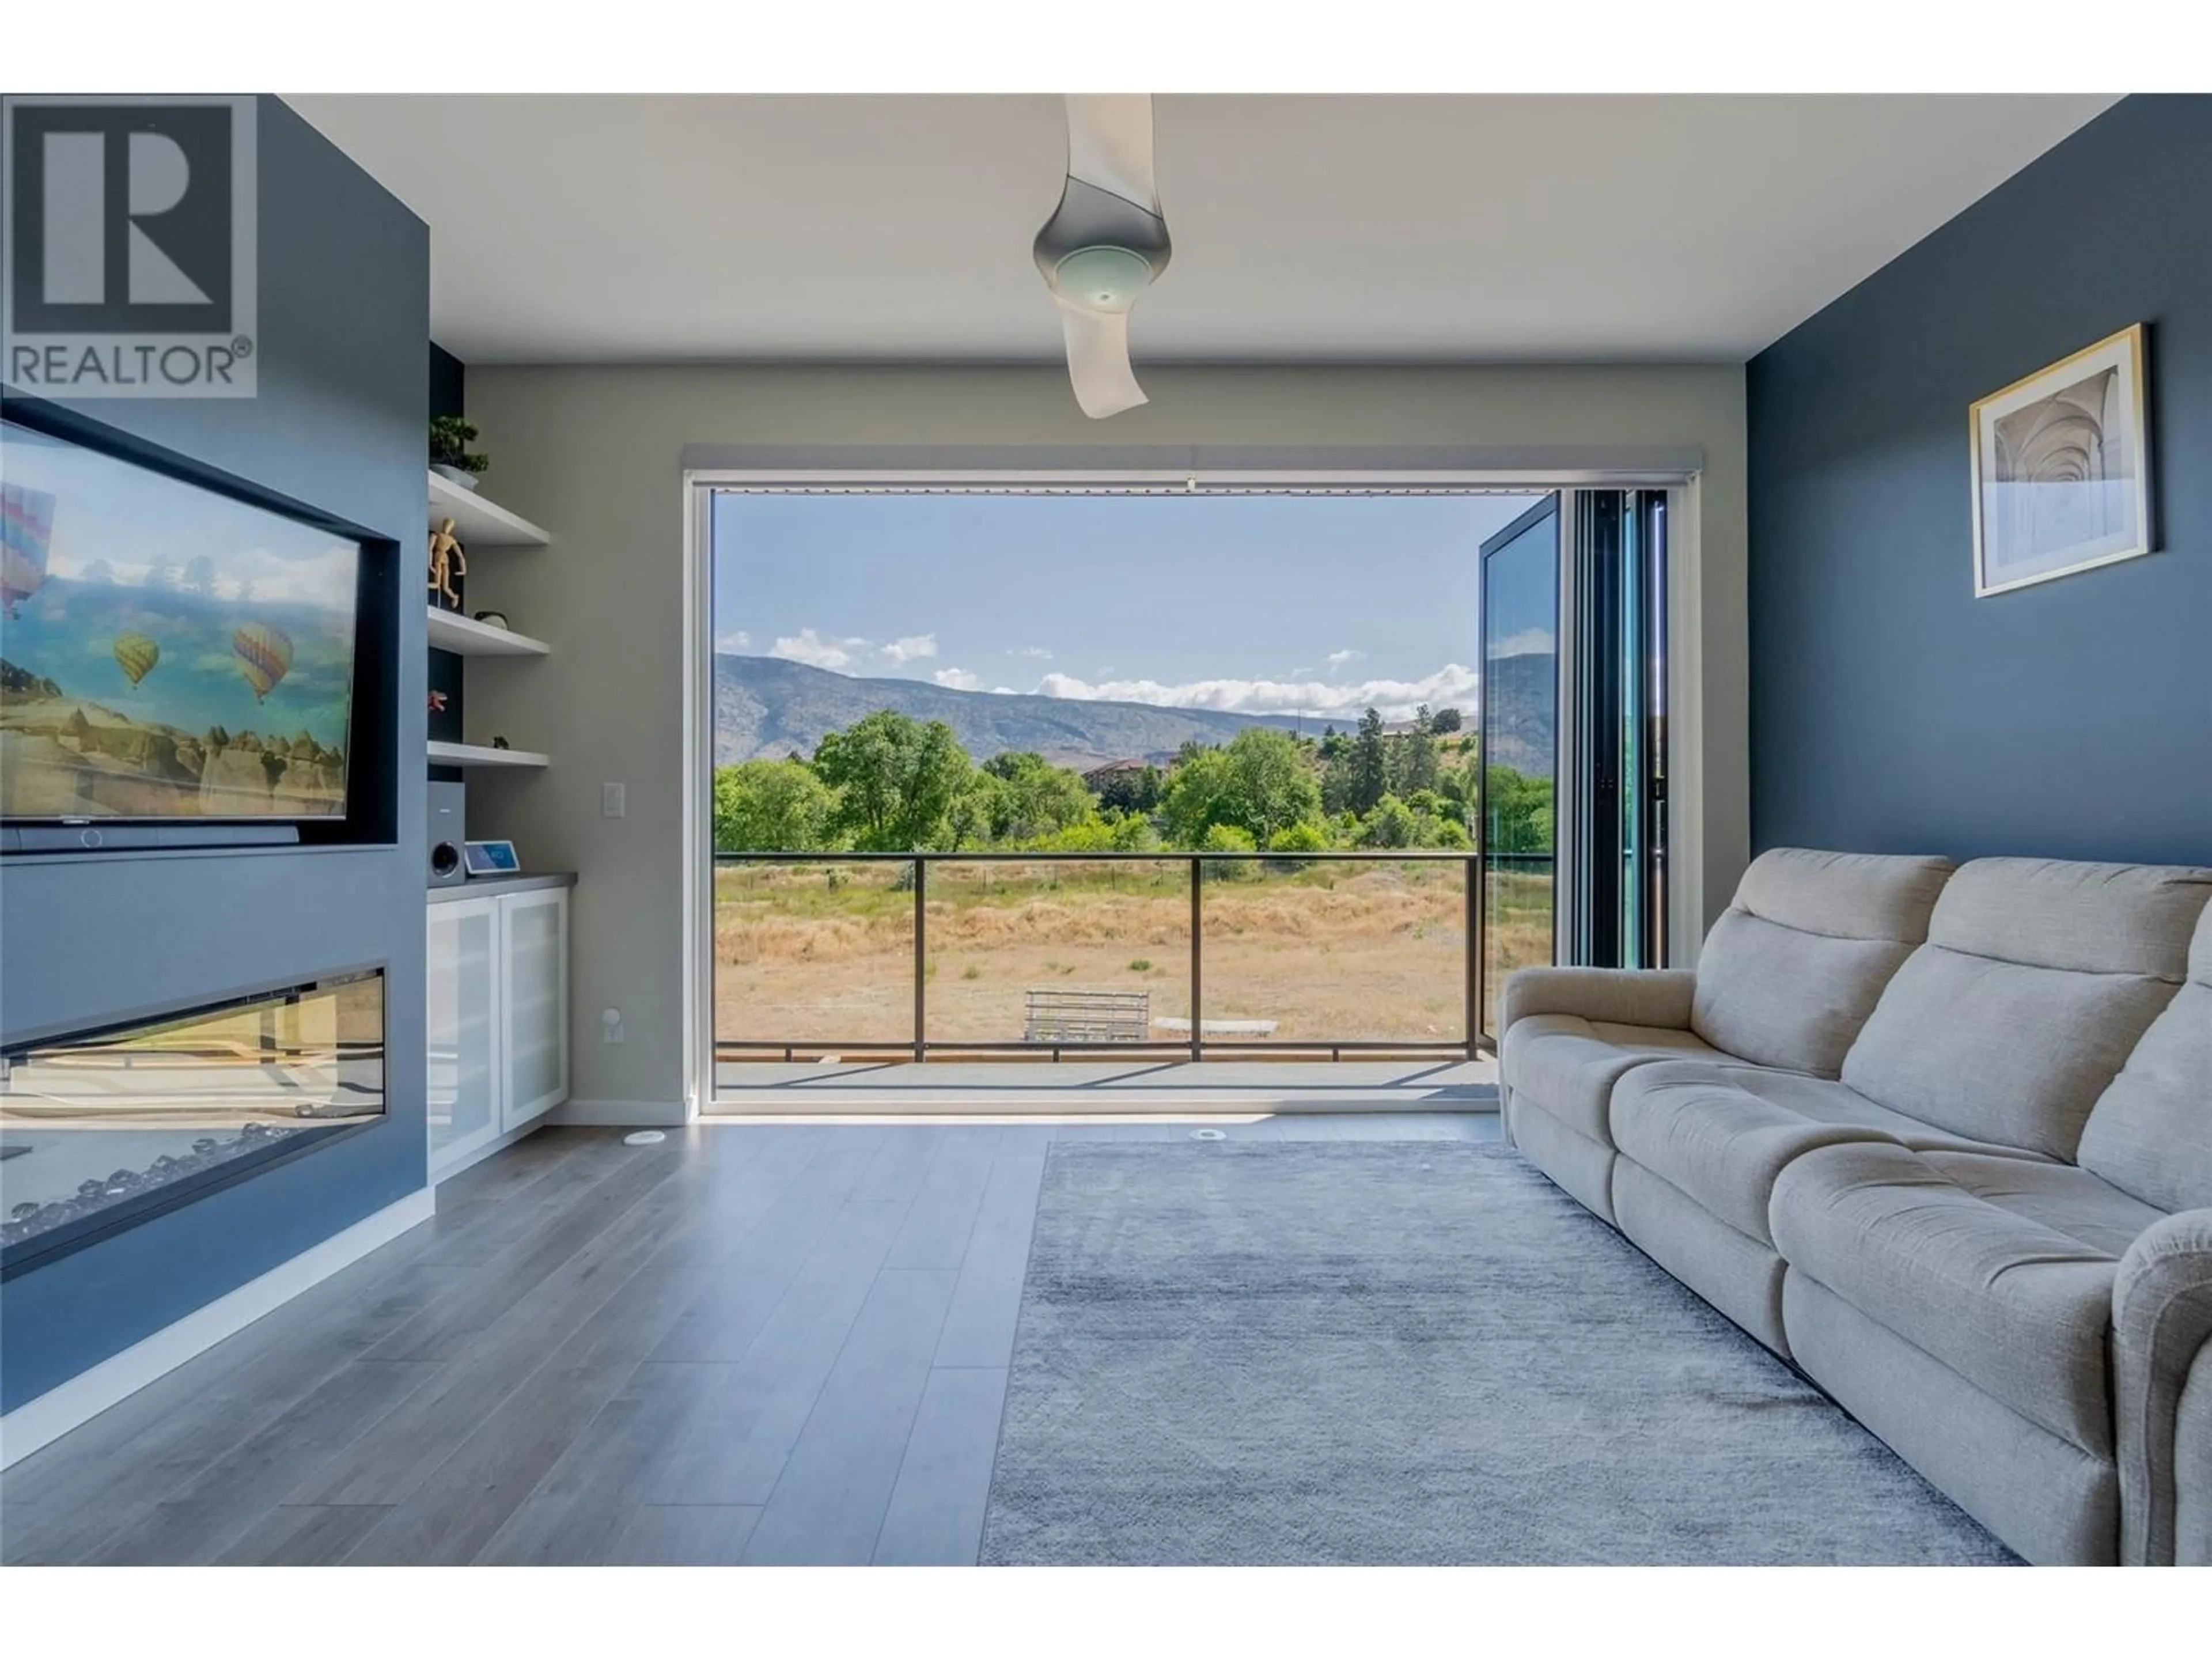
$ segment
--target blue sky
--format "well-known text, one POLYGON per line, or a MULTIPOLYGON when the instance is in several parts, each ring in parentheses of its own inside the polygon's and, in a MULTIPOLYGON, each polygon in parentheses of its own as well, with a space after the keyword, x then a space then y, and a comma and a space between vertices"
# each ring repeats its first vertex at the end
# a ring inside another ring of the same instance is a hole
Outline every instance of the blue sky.
POLYGON ((1353 717, 1370 702, 1396 720, 1418 705, 1474 704, 1479 544, 1532 504, 1534 497, 1462 495, 1423 497, 839 495, 723 495, 714 505, 714 624, 718 650, 789 658, 850 675, 907 677, 970 690, 1030 691, 1235 710, 1353 717))

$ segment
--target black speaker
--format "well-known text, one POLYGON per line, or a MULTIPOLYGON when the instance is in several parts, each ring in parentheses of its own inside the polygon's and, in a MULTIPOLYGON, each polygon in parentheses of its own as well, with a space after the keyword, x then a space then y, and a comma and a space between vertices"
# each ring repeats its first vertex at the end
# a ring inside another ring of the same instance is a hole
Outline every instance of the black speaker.
POLYGON ((432 781, 428 784, 428 885, 436 886, 462 884, 468 878, 462 854, 465 841, 465 783, 432 781))

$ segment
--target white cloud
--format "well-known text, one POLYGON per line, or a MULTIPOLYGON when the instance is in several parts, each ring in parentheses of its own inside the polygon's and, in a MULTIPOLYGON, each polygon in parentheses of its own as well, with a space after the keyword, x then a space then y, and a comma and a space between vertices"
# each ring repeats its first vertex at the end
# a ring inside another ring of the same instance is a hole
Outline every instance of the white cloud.
MULTIPOLYGON (((316 555, 281 554, 257 547, 228 550, 214 560, 214 595, 227 601, 240 599, 243 584, 252 582, 251 597, 263 601, 296 602, 330 607, 351 606, 355 599, 356 551, 349 546, 336 546, 316 555)), ((57 549, 49 553, 48 574, 74 580, 105 580, 124 586, 144 586, 151 567, 158 561, 168 564, 172 586, 182 588, 190 558, 168 558, 165 561, 66 557, 57 549)))
POLYGON ((1492 648, 1492 654, 1499 658, 1526 654, 1549 654, 1554 653, 1556 647, 1554 636, 1551 631, 1541 628, 1531 628, 1497 641, 1492 648))
POLYGON ((778 636, 771 648, 769 655, 832 671, 846 668, 854 661, 854 649, 866 646, 864 640, 832 641, 823 637, 811 627, 801 629, 796 636, 778 636))
POLYGON ((716 635, 713 646, 716 653, 733 654, 749 651, 751 642, 750 635, 744 629, 716 635))
POLYGON ((1333 672, 1340 670, 1352 663, 1364 659, 1366 653, 1357 649, 1346 648, 1328 653, 1324 659, 1325 664, 1333 672))
POLYGON ((938 655, 938 643, 933 633, 898 638, 881 647, 879 653, 887 662, 901 666, 912 660, 933 658, 938 655))
POLYGON ((931 678, 936 684, 950 689, 971 691, 983 690, 983 682, 981 677, 969 671, 957 667, 945 667, 933 672, 931 678))
POLYGON ((1387 721, 1410 719, 1419 705, 1471 707, 1476 700, 1479 681, 1474 670, 1462 665, 1449 664, 1416 681, 1376 679, 1349 684, 1310 681, 1214 679, 1170 685, 1151 680, 1086 682, 1059 672, 1045 675, 1036 689, 1044 695, 1086 700, 1115 701, 1243 714, 1300 714, 1325 717, 1355 717, 1367 707, 1375 706, 1387 721))
POLYGON ((1006 654, 1028 659, 1049 661, 1053 659, 1054 653, 1047 647, 1034 646, 1018 649, 1009 649, 1006 654))

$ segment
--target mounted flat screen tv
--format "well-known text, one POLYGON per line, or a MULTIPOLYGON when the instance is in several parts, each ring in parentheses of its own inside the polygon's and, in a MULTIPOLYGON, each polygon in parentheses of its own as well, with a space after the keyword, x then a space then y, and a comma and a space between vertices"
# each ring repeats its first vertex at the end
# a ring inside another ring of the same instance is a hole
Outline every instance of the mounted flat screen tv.
POLYGON ((41 431, 0 422, 0 822, 150 821, 299 821, 345 816, 363 549, 355 540, 41 431))

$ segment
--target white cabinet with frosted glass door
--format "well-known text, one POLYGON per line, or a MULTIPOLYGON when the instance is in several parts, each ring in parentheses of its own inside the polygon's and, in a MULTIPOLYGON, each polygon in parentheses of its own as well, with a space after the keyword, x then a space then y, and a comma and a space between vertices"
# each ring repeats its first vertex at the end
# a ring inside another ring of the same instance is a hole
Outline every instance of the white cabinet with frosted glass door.
POLYGON ((433 1182, 457 1172, 520 1133, 568 1097, 568 890, 564 887, 532 887, 524 890, 433 896, 428 908, 428 1168, 433 1182))
POLYGON ((503 1030, 507 1084, 502 1127, 512 1130, 544 1114, 567 1098, 568 1086, 568 891, 558 888, 509 894, 500 898, 500 953, 504 978, 503 1030))
POLYGON ((483 1148, 502 1132, 502 1110, 497 1059, 500 1018, 495 959, 499 944, 498 901, 490 897, 434 903, 428 909, 427 1038, 429 1169, 434 1177, 483 1148))

